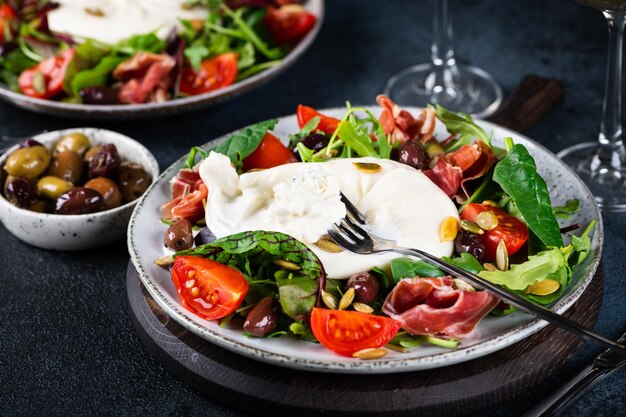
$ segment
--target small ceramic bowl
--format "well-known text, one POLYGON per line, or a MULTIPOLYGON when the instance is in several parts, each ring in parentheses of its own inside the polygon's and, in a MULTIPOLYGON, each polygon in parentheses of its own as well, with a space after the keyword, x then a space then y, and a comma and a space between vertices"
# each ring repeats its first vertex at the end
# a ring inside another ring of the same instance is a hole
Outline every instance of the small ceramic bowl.
MULTIPOLYGON (((0 220, 9 231, 22 241, 41 248, 65 251, 85 250, 103 246, 122 238, 125 234, 129 219, 137 200, 128 203, 116 208, 95 213, 75 215, 64 215, 40 213, 16 207, 4 198, 0 192, 0 220)), ((136 141, 119 133, 103 129, 93 128, 72 128, 35 135, 33 138, 51 150, 56 142, 65 135, 74 132, 84 133, 89 139, 92 145, 110 143, 115 145, 122 160, 141 164, 151 176, 153 182, 159 177, 158 163, 148 149, 136 141)), ((0 157, 0 184, 4 184, 6 173, 2 168, 9 154, 17 148, 17 144, 0 157)))

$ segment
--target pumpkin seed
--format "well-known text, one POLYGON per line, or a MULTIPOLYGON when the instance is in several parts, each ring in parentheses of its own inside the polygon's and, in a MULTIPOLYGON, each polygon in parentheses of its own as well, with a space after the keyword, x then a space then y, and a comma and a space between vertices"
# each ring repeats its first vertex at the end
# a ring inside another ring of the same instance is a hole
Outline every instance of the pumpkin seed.
POLYGON ((354 162, 353 161, 353 165, 360 171, 366 173, 376 173, 382 170, 382 166, 376 163, 354 162))
POLYGON ((407 349, 401 346, 389 343, 390 344, 385 345, 385 347, 391 350, 402 353, 408 353, 409 351, 409 349, 407 349))
POLYGON ((487 262, 486 261, 483 265, 484 268, 488 271, 497 271, 498 269, 494 264, 487 262))
POLYGON ((499 206, 495 201, 491 200, 485 200, 481 203, 484 205, 487 205, 493 207, 499 208, 499 206))
POLYGON ((167 267, 172 264, 173 264, 175 260, 173 256, 171 255, 167 255, 157 259, 154 263, 158 266, 163 267, 167 267))
POLYGON ((329 293, 322 289, 321 296, 323 302, 326 306, 327 307, 332 310, 336 310, 338 305, 338 303, 337 299, 333 295, 329 293))
POLYGON ((496 250, 496 265, 500 270, 505 271, 509 269, 509 260, 508 251, 504 240, 500 240, 496 250))
POLYGON ((455 287, 463 291, 472 292, 476 291, 476 290, 473 286, 466 282, 460 279, 454 277, 453 282, 455 287))
POLYGON ((338 253, 343 252, 343 249, 333 241, 332 241, 328 235, 324 235, 315 243, 319 248, 327 252, 334 253, 338 253))
POLYGON ((457 235, 459 227, 459 223, 457 219, 453 216, 448 216, 442 223, 440 227, 439 233, 439 237, 441 242, 451 241, 455 239, 457 235))
POLYGON ((105 13, 102 9, 98 8, 85 7, 85 9, 84 9, 87 14, 97 17, 104 17, 105 15, 105 13))
POLYGON ((274 264, 283 268, 287 270, 294 271, 300 270, 301 269, 299 265, 295 263, 288 261, 280 259, 277 259, 273 261, 274 264))
POLYGON ((482 234, 484 233, 483 229, 482 229, 475 223, 465 219, 461 219, 459 223, 460 228, 471 233, 476 234, 482 234))
POLYGON ((367 348, 356 352, 352 355, 353 357, 366 360, 378 359, 386 356, 388 351, 384 349, 378 348, 367 348))
POLYGON ((341 299, 339 303, 338 309, 340 310, 344 310, 347 308, 351 305, 353 301, 355 296, 355 292, 354 288, 349 288, 344 294, 341 299))
POLYGON ((38 70, 33 73, 31 84, 32 83, 33 88, 37 93, 42 94, 46 92, 46 83, 44 74, 40 71, 38 70))
POLYGON ((550 279, 546 279, 542 281, 536 282, 528 287, 525 292, 534 295, 543 296, 551 294, 555 292, 560 288, 560 284, 558 281, 550 279))
POLYGON ((432 140, 425 144, 425 150, 429 158, 432 159, 444 153, 445 153, 445 151, 439 143, 434 140, 432 140))
POLYGON ((352 306, 356 311, 367 314, 371 314, 374 311, 372 307, 364 303, 357 302, 353 302, 352 306))
POLYGON ((476 222, 479 227, 483 229, 488 231, 493 229, 498 226, 498 218, 493 212, 489 211, 480 212, 476 218, 476 222))
POLYGON ((253 168, 247 171, 246 172, 246 173, 250 173, 263 171, 266 169, 262 168, 253 168))

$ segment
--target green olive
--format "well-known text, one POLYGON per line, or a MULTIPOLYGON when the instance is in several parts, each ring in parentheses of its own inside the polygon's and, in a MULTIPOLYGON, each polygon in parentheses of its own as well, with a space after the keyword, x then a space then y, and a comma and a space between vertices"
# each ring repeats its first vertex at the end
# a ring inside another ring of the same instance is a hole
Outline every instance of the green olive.
POLYGON ((64 151, 56 154, 52 157, 52 160, 46 174, 57 177, 75 184, 81 180, 83 173, 83 168, 84 166, 82 157, 78 153, 71 151, 64 151))
POLYGON ((117 184, 109 178, 103 177, 98 177, 88 181, 84 186, 84 187, 92 189, 99 192, 102 196, 104 201, 103 202, 102 210, 108 210, 120 206, 122 201, 122 194, 117 184))
POLYGON ((46 169, 50 161, 50 153, 45 147, 41 146, 33 146, 35 147, 23 148, 18 149, 9 155, 4 166, 5 171, 10 175, 29 179, 33 179, 42 174, 46 169))
POLYGON ((70 190, 73 186, 71 183, 60 178, 53 176, 45 176, 37 181, 37 187, 39 194, 44 196, 51 200, 55 200, 62 194, 70 190))
POLYGON ((70 151, 75 152, 82 156, 90 147, 90 142, 87 136, 81 133, 75 132, 67 135, 61 138, 56 144, 54 150, 55 152, 59 152, 70 151))

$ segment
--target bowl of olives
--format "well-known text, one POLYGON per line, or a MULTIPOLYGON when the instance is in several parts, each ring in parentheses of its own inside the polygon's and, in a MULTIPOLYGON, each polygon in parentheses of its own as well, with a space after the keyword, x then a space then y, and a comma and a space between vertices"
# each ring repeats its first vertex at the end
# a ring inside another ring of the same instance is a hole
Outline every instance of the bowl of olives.
POLYGON ((0 220, 10 232, 20 239, 32 245, 46 249, 65 250, 83 250, 107 245, 125 236, 129 219, 137 200, 159 175, 158 163, 148 149, 133 139, 109 130, 94 128, 74 128, 40 134, 17 144, 0 157, 0 220))

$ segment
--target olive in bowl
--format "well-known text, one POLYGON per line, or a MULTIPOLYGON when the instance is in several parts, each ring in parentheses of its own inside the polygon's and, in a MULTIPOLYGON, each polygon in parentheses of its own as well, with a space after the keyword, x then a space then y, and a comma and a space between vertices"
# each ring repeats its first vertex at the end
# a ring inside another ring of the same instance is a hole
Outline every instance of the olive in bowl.
POLYGON ((152 154, 142 145, 131 138, 109 130, 94 128, 74 128, 35 135, 32 140, 13 147, 0 157, 0 220, 12 234, 29 244, 46 249, 61 250, 81 250, 104 246, 122 238, 125 234, 129 219, 138 198, 159 175, 158 165, 152 154), (142 171, 123 184, 118 177, 125 172, 121 166, 131 166, 142 171), (126 200, 125 194, 134 198, 126 200))

